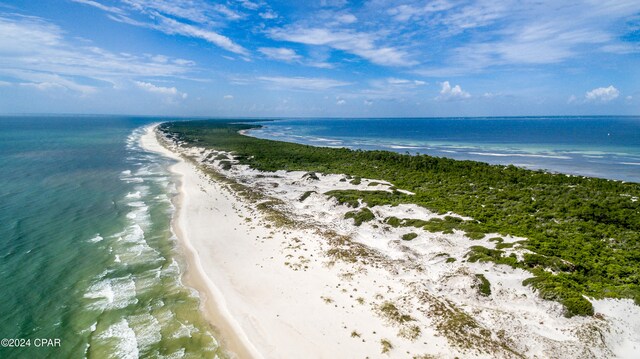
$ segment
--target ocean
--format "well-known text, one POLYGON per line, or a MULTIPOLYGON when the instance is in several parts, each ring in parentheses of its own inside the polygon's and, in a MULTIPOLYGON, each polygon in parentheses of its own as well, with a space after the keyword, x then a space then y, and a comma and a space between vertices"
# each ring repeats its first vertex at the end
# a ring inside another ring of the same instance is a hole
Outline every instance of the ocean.
POLYGON ((170 224, 174 209, 170 200, 176 193, 176 185, 166 167, 172 164, 169 160, 141 149, 138 144, 144 125, 153 121, 145 118, 86 116, 59 117, 53 116, 21 117, 0 117, 0 281, 2 287, 0 306, 0 337, 20 340, 21 347, 0 347, 0 358, 30 358, 45 357, 68 358, 131 358, 146 357, 169 358, 213 358, 221 354, 209 324, 200 316, 198 294, 181 283, 183 265, 170 224), (61 346, 43 347, 41 339, 59 340, 61 346))
MULTIPOLYGON (((223 357, 212 330, 200 313, 198 293, 182 284, 181 277, 185 267, 170 224, 174 209, 170 200, 176 193, 176 182, 167 169, 172 161, 140 148, 138 143, 144 126, 158 119, 110 116, 0 116, 0 282, 2 286, 0 305, 0 337, 19 340, 23 347, 0 347, 0 358, 60 357, 65 358, 206 358, 223 357), (37 346, 36 339, 60 340, 60 346, 50 347, 37 346)), ((249 132, 254 136, 316 145, 389 150, 540 168, 561 172, 640 182, 640 118, 622 117, 592 118, 390 119, 300 120, 296 119, 262 122, 264 127, 249 132)))
POLYGON ((340 147, 370 150, 386 150, 414 154, 418 153, 464 160, 474 160, 493 164, 514 165, 531 169, 635 182, 640 182, 640 117, 609 116, 605 117, 525 117, 390 119, 292 119, 261 122, 262 128, 249 131, 248 134, 259 138, 279 140, 319 146, 340 147))

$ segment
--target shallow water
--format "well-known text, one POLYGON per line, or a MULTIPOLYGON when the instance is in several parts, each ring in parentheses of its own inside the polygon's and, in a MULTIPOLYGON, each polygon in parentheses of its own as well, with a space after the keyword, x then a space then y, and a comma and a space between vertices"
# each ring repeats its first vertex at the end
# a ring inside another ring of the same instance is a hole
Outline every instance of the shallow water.
POLYGON ((143 150, 138 144, 143 128, 151 119, 120 117, 0 117, 0 279, 3 284, 0 305, 0 337, 31 339, 30 346, 19 348, 0 348, 1 358, 50 357, 132 358, 143 357, 192 358, 215 357, 220 351, 209 327, 199 312, 197 293, 181 284, 181 264, 175 237, 169 229, 173 209, 170 199, 177 191, 168 171, 169 160, 143 150), (61 347, 35 347, 35 338, 61 339, 61 347))
POLYGON ((629 181, 640 182, 640 117, 549 117, 463 118, 391 119, 295 119, 261 122, 262 128, 249 131, 250 136, 321 146, 387 150, 404 153, 419 153, 448 158, 480 161, 495 164, 511 164, 532 169, 544 169, 556 172, 629 181))

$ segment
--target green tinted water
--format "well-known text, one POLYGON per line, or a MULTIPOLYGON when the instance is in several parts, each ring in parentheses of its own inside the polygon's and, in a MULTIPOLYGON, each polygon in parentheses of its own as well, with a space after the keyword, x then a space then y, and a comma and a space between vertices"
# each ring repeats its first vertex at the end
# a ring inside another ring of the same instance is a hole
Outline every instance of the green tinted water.
POLYGON ((116 117, 5 117, 0 119, 0 282, 2 286, 0 305, 0 337, 30 339, 29 346, 0 348, 0 358, 23 358, 46 357, 60 358, 215 357, 220 351, 207 323, 202 319, 199 311, 197 294, 183 285, 180 280, 182 266, 170 225, 173 209, 170 199, 176 190, 167 168, 169 160, 140 149, 138 142, 147 119, 116 117), (36 338, 60 339, 60 347, 36 347, 36 338))

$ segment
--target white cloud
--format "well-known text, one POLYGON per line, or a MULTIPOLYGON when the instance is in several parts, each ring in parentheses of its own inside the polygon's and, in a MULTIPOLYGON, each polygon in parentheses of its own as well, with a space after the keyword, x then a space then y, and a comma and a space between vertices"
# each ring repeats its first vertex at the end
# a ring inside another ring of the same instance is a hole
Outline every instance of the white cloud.
POLYGON ((360 91, 356 96, 362 96, 367 99, 386 100, 395 100, 400 101, 404 98, 418 94, 427 83, 421 80, 391 77, 387 78, 369 80, 369 87, 360 91))
POLYGON ((244 16, 241 14, 232 10, 225 6, 221 4, 217 4, 213 6, 215 10, 223 15, 228 20, 235 20, 242 19, 244 16))
POLYGON ((155 62, 162 63, 167 63, 169 59, 168 58, 167 56, 161 55, 153 55, 152 57, 151 55, 151 60, 155 62))
POLYGON ((156 0, 122 0, 131 12, 136 12, 146 18, 142 21, 133 19, 124 9, 108 7, 92 0, 72 0, 74 1, 94 6, 111 13, 108 17, 112 20, 127 24, 156 30, 171 35, 178 35, 202 39, 233 53, 248 56, 249 52, 243 47, 227 37, 208 28, 213 24, 238 20, 246 16, 221 4, 212 4, 199 0, 182 1, 156 0), (186 20, 190 23, 184 22, 175 18, 186 20))
POLYGON ((631 101, 633 98, 630 94, 628 97, 627 95, 625 99, 628 101, 631 101))
POLYGON ((327 69, 331 69, 335 67, 333 64, 326 62, 319 62, 309 61, 311 62, 306 62, 305 65, 313 67, 327 69))
POLYGON ((349 24, 355 23, 357 21, 357 17, 351 14, 341 14, 336 17, 336 20, 340 22, 340 23, 349 24))
POLYGON ((0 87, 5 86, 10 86, 11 84, 10 82, 2 81, 0 79, 0 87))
POLYGON ((419 80, 412 80, 396 78, 388 78, 387 80, 386 78, 387 85, 398 86, 406 86, 410 87, 421 86, 426 84, 426 82, 419 80))
POLYGON ((608 87, 603 87, 597 88, 587 92, 585 95, 585 100, 589 102, 608 102, 616 98, 620 95, 620 91, 611 85, 608 87))
POLYGON ((162 16, 158 16, 159 23, 156 25, 146 25, 170 35, 179 35, 196 38, 199 38, 218 46, 228 51, 238 54, 247 56, 249 54, 248 50, 232 41, 230 38, 213 31, 203 29, 189 24, 183 23, 167 17, 162 16))
POLYGON ((194 66, 196 63, 194 61, 183 59, 178 58, 178 59, 173 60, 173 64, 174 63, 181 66, 194 66))
POLYGON ((326 69, 330 69, 335 67, 334 65, 328 62, 322 61, 317 61, 310 59, 305 59, 300 55, 296 53, 293 49, 285 48, 259 47, 258 51, 270 59, 280 61, 292 63, 296 63, 307 66, 326 69))
POLYGON ((92 94, 98 90, 95 87, 81 84, 77 81, 54 74, 40 73, 24 73, 21 75, 15 76, 30 82, 20 84, 23 86, 31 86, 41 90, 55 89, 56 88, 74 91, 84 95, 92 94))
POLYGON ((371 100, 366 99, 363 101, 364 105, 369 106, 373 105, 374 102, 371 100))
POLYGON ((276 60, 288 62, 296 61, 301 59, 301 56, 297 54, 294 50, 286 48, 277 48, 265 47, 261 47, 257 50, 269 58, 276 60))
POLYGON ((123 14, 125 12, 119 8, 110 6, 107 6, 95 1, 89 0, 70 0, 73 2, 79 3, 95 7, 101 10, 108 12, 119 14, 123 14))
POLYGON ((269 83, 280 88, 306 90, 324 90, 332 88, 346 86, 351 83, 325 78, 292 77, 275 77, 263 76, 257 78, 258 80, 269 83))
POLYGON ((259 13, 259 16, 262 18, 267 20, 274 19, 278 18, 278 14, 271 10, 267 10, 267 11, 259 13))
POLYGON ((416 71, 422 75, 433 76, 463 75, 478 72, 490 67, 517 65, 542 65, 559 63, 583 56, 589 56, 600 51, 627 54, 640 51, 640 47, 620 40, 630 19, 640 11, 640 2, 633 0, 607 1, 577 1, 560 5, 557 1, 545 0, 530 2, 480 0, 469 3, 461 2, 447 9, 444 1, 440 2, 446 10, 432 13, 425 11, 419 19, 412 17, 416 10, 399 8, 392 8, 389 13, 395 16, 401 16, 400 20, 420 21, 431 29, 431 38, 440 38, 446 41, 458 34, 472 28, 485 27, 481 36, 471 36, 461 41, 450 41, 454 48, 444 42, 443 61, 434 61, 432 65, 416 71))
POLYGON ((362 57, 376 64, 386 66, 409 66, 417 63, 409 58, 409 53, 396 47, 376 45, 377 36, 367 33, 348 30, 340 30, 334 31, 324 28, 291 27, 285 28, 273 29, 269 31, 270 36, 274 39, 310 45, 326 46, 362 57))
POLYGON ((223 96, 223 99, 226 100, 233 100, 234 98, 234 96, 232 95, 227 95, 223 96))
POLYGON ((448 81, 444 81, 441 85, 441 90, 439 94, 435 99, 439 101, 446 101, 461 100, 470 98, 472 96, 467 92, 462 90, 460 86, 456 84, 453 88, 448 81))
POLYGON ((180 97, 186 99, 188 95, 179 91, 178 91, 176 87, 165 87, 157 86, 153 84, 146 82, 138 81, 134 81, 135 85, 139 88, 143 90, 148 92, 167 96, 176 97, 180 97))
POLYGON ((66 89, 65 87, 57 83, 47 82, 33 83, 35 82, 28 82, 26 83, 19 83, 20 86, 26 87, 30 87, 36 89, 40 91, 57 90, 62 90, 66 89))
POLYGON ((336 105, 340 106, 346 104, 346 100, 339 98, 337 98, 336 101, 336 105))
POLYGON ((193 62, 175 59, 164 56, 149 54, 138 56, 122 53, 116 54, 94 46, 79 46, 68 42, 64 37, 64 32, 57 26, 37 17, 0 14, 0 52, 0 75, 15 79, 26 86, 42 89, 53 88, 55 84, 70 90, 84 94, 95 92, 99 85, 107 83, 114 87, 124 79, 130 79, 140 76, 152 76, 156 77, 179 76, 188 72, 193 62))
POLYGON ((413 18, 420 18, 436 12, 439 12, 450 9, 455 6, 454 4, 441 0, 435 0, 437 1, 432 1, 424 5, 417 5, 404 4, 387 9, 387 13, 392 16, 394 20, 401 22, 405 22, 413 18))
POLYGON ((228 21, 237 20, 243 17, 243 15, 230 9, 222 4, 211 4, 211 2, 200 0, 177 1, 169 0, 121 0, 129 9, 147 16, 151 19, 159 15, 161 16, 165 15, 186 20, 193 23, 204 24, 214 23, 220 21, 228 21))

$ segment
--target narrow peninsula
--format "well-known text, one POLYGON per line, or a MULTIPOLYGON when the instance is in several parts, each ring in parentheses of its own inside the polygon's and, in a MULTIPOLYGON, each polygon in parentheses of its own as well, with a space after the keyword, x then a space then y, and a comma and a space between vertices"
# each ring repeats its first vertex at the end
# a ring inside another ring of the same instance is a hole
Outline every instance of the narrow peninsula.
POLYGON ((640 184, 528 170, 522 168, 390 152, 316 147, 254 138, 241 133, 260 125, 213 121, 168 122, 147 130, 146 145, 174 157, 180 162, 172 169, 181 176, 181 195, 176 226, 190 253, 189 270, 198 274, 191 284, 201 292, 210 321, 219 328, 230 351, 254 358, 395 357, 422 358, 456 357, 475 358, 526 358, 541 357, 574 358, 631 357, 640 347, 640 184))

